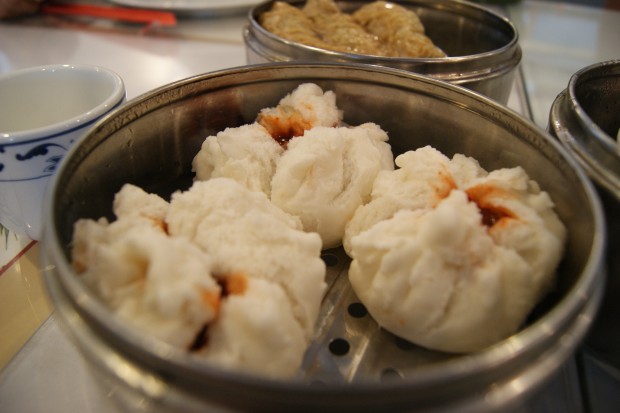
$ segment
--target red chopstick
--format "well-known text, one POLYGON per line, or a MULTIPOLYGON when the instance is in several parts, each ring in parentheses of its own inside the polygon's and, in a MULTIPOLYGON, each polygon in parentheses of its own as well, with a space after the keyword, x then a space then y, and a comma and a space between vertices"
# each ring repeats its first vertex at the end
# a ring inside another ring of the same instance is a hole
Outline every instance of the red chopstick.
POLYGON ((89 5, 77 4, 44 4, 41 9, 42 13, 53 14, 66 15, 87 16, 138 23, 158 24, 168 26, 172 26, 176 25, 176 17, 174 13, 168 12, 110 6, 89 5))

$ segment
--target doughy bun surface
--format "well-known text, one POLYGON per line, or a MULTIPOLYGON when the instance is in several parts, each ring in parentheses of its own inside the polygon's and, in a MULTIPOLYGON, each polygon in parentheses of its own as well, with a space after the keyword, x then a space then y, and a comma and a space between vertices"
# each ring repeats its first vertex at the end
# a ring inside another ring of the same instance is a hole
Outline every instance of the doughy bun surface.
POLYGON ((555 213, 549 196, 530 180, 522 168, 503 169, 487 173, 472 159, 458 154, 451 160, 428 146, 399 156, 395 161, 401 168, 381 176, 375 183, 372 201, 358 209, 348 226, 345 246, 353 260, 348 274, 354 290, 380 325, 395 334, 427 348, 448 352, 468 352, 480 350, 515 333, 538 302, 551 288, 556 268, 562 257, 567 232, 555 213))

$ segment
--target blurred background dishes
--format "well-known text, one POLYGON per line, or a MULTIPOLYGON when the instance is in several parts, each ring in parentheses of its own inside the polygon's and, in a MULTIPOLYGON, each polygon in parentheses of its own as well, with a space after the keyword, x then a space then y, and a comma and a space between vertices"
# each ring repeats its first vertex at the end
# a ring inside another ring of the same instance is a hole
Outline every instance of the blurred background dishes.
MULTIPOLYGON (((521 60, 521 51, 515 26, 508 20, 483 6, 460 0, 399 0, 393 2, 416 12, 423 24, 427 36, 449 56, 444 58, 404 58, 361 55, 330 51, 307 46, 284 39, 265 30, 259 23, 259 16, 271 8, 275 1, 262 2, 250 11, 248 25, 243 31, 248 63, 295 61, 311 61, 365 63, 402 69, 426 75, 477 91, 503 104, 507 102, 517 68, 521 60)), ((371 1, 335 1, 342 11, 349 13, 371 1)), ((302 7, 306 1, 298 0, 287 0, 293 6, 302 7)))
POLYGON ((164 0, 109 0, 113 3, 123 6, 141 9, 169 11, 173 12, 177 15, 182 16, 194 17, 199 16, 211 17, 237 13, 245 11, 252 6, 257 4, 261 0, 164 0))
POLYGON ((96 127, 72 149, 55 177, 45 213, 47 225, 42 250, 42 266, 47 267, 46 281, 60 322, 84 356, 94 373, 129 410, 191 412, 217 407, 217 411, 310 411, 341 412, 414 411, 508 412, 529 401, 573 354, 587 332, 601 300, 605 230, 601 207, 592 184, 562 146, 530 122, 481 94, 409 72, 367 65, 290 63, 248 66, 200 75, 158 88, 128 102, 96 127), (476 158, 486 170, 521 165, 555 201, 558 214, 568 228, 567 250, 560 266, 555 290, 541 303, 519 333, 483 351, 463 356, 448 355, 411 345, 380 329, 368 315, 349 313, 351 305, 359 304, 347 281, 348 259, 341 249, 324 251, 330 288, 324 301, 317 335, 309 349, 300 375, 293 381, 266 380, 217 369, 196 361, 191 355, 135 331, 120 323, 79 279, 69 264, 73 225, 77 218, 111 216, 113 196, 127 181, 164 196, 192 184, 191 162, 205 137, 223 129, 253 122, 259 110, 273 105, 302 82, 312 82, 335 93, 347 124, 376 123, 388 132, 394 154, 430 144, 449 156, 459 152, 476 158))
POLYGON ((556 136, 569 152, 587 172, 595 183, 603 203, 607 222, 608 239, 607 252, 607 283, 603 305, 586 342, 588 348, 596 356, 612 364, 620 373, 620 329, 617 324, 620 319, 620 149, 617 138, 620 127, 620 60, 611 60, 590 65, 576 72, 570 79, 566 89, 558 95, 551 108, 549 120, 549 131, 556 136))

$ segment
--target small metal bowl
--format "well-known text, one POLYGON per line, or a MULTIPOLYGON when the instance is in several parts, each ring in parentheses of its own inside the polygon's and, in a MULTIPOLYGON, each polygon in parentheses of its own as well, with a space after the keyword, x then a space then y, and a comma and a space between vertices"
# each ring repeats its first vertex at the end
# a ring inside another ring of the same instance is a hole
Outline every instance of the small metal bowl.
POLYGON ((620 148, 616 140, 620 125, 620 60, 612 60, 591 65, 580 70, 571 77, 566 89, 559 94, 552 105, 549 120, 549 131, 556 136, 574 158, 578 161, 595 183, 603 203, 608 229, 607 275, 605 295, 600 313, 586 341, 586 346, 596 356, 610 363, 620 371, 620 331, 617 324, 620 317, 620 148))
MULTIPOLYGON (((522 53, 518 41, 518 32, 510 21, 486 8, 466 1, 456 0, 397 0, 393 2, 416 12, 425 26, 426 34, 449 56, 444 58, 402 58, 359 55, 325 50, 286 40, 267 31, 259 24, 259 16, 271 8, 275 1, 266 1, 252 8, 248 15, 249 23, 243 31, 248 64, 272 62, 303 61, 363 63, 402 69, 429 76, 474 90, 504 104, 508 101, 517 68, 521 60, 522 53)), ((336 1, 343 12, 353 11, 370 1, 336 1)), ((306 2, 301 0, 284 0, 300 8, 306 2)))
POLYGON ((316 64, 274 64, 250 66, 201 75, 173 83, 134 99, 97 124, 66 156, 50 188, 45 214, 46 225, 42 245, 42 264, 56 316, 96 374, 126 406, 150 412, 244 411, 261 412, 317 411, 332 412, 448 411, 471 412, 509 411, 526 403, 570 358, 585 335, 600 303, 605 230, 601 208, 593 186, 576 163, 552 137, 514 112, 477 93, 410 72, 368 65, 316 64), (569 230, 566 252, 558 270, 556 288, 532 314, 526 326, 515 335, 480 352, 466 355, 449 355, 417 347, 380 329, 369 315, 355 311, 359 304, 347 278, 349 260, 341 249, 323 251, 329 288, 323 300, 317 331, 298 377, 290 381, 270 380, 215 368, 178 349, 135 331, 119 321, 82 282, 69 263, 73 225, 78 218, 111 217, 113 196, 127 181, 166 197, 174 190, 186 188, 192 182, 191 162, 205 137, 223 129, 253 122, 260 109, 274 105, 302 82, 313 82, 337 95, 337 104, 344 112, 344 122, 353 125, 374 121, 387 131, 395 155, 430 144, 449 156, 459 152, 476 158, 487 170, 520 165, 553 197, 558 214, 569 230))
POLYGON ((581 164, 595 181, 620 202, 620 151, 616 139, 620 126, 620 60, 613 60, 588 66, 573 74, 566 89, 558 95, 551 108, 549 129, 581 164))

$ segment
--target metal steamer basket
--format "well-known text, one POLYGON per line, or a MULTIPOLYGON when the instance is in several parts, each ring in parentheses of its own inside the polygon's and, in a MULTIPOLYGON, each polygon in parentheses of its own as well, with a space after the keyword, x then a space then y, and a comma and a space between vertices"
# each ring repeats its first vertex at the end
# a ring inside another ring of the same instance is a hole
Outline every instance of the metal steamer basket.
POLYGON ((617 136, 620 126, 620 59, 593 64, 578 71, 571 78, 566 89, 558 95, 552 106, 549 121, 549 131, 556 136, 569 152, 582 166, 594 182, 603 203, 607 223, 608 241, 606 262, 607 270, 607 285, 601 310, 586 341, 586 347, 592 354, 609 362, 620 370, 620 332, 617 327, 617 321, 620 317, 620 224, 620 147, 617 141, 617 136))
POLYGON ((42 250, 46 279, 57 317, 107 391, 128 411, 241 411, 264 412, 293 411, 354 412, 401 411, 432 412, 507 412, 524 404, 571 357, 587 331, 599 305, 603 284, 602 267, 605 231, 601 207, 594 188, 573 159, 553 138, 517 114, 478 93, 409 72, 372 65, 310 64, 272 64, 243 67, 197 76, 159 88, 131 101, 96 125, 67 155, 50 188, 42 250), (205 137, 223 129, 253 122, 259 110, 273 105, 302 82, 314 82, 326 90, 333 90, 348 125, 375 122, 388 132, 394 154, 430 144, 449 156, 458 152, 477 158, 486 170, 520 165, 555 199, 558 214, 568 228, 567 252, 558 270, 556 287, 531 315, 523 329, 511 337, 483 351, 466 355, 449 355, 420 348, 381 329, 364 310, 351 289, 347 275, 349 259, 341 249, 323 251, 329 288, 323 300, 316 333, 297 378, 289 381, 270 380, 217 369, 184 352, 135 331, 117 320, 72 271, 69 260, 73 225, 77 218, 110 216, 113 196, 123 183, 130 182, 165 196, 192 183, 191 161, 205 137))
MULTIPOLYGON (((259 23, 259 16, 272 7, 274 1, 266 1, 254 7, 249 13, 247 27, 243 30, 248 64, 271 62, 303 61, 363 63, 402 69, 426 75, 474 90, 505 104, 508 100, 514 79, 522 54, 518 41, 518 32, 510 21, 487 8, 466 1, 456 0, 396 0, 395 3, 415 11, 424 25, 427 35, 449 56, 444 58, 407 58, 385 57, 352 54, 325 50, 304 45, 284 39, 265 30, 259 23)), ((336 1, 343 12, 352 12, 370 1, 336 1)), ((299 0, 287 0, 294 6, 302 7, 305 1, 299 0)))

